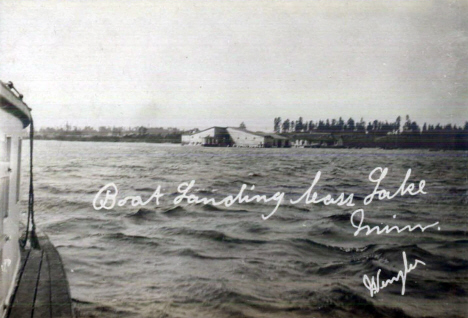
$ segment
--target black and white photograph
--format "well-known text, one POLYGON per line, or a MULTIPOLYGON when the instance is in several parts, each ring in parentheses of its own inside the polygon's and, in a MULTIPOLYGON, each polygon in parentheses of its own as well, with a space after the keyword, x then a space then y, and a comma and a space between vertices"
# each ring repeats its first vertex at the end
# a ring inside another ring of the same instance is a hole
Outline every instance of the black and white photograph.
POLYGON ((351 317, 468 318, 468 0, 451 0, 0 0, 0 316, 7 318, 134 318, 344 318, 351 317))

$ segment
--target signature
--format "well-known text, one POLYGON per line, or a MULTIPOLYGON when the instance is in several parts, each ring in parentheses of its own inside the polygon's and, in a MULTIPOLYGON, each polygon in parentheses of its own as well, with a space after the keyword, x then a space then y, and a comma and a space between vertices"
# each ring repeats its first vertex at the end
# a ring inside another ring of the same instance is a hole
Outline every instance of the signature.
POLYGON ((402 288, 401 295, 404 295, 405 293, 406 278, 408 273, 415 269, 419 264, 426 265, 423 261, 416 259, 415 260, 414 264, 408 264, 405 251, 402 252, 404 265, 404 270, 400 270, 397 275, 390 279, 384 280, 380 280, 381 269, 378 270, 376 278, 373 275, 371 279, 366 275, 363 276, 363 282, 365 286, 369 291, 371 297, 378 293, 381 289, 385 288, 389 285, 401 280, 402 288))

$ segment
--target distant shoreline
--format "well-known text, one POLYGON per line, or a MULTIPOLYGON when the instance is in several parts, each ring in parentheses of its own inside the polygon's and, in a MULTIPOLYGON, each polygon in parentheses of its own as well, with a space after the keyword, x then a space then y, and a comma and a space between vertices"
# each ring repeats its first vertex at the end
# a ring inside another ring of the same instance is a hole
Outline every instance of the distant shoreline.
MULTIPOLYGON (((352 149, 367 148, 398 149, 419 149, 442 150, 468 150, 468 134, 406 134, 378 136, 374 136, 369 134, 333 134, 329 136, 330 140, 340 140, 340 145, 333 144, 322 142, 318 142, 314 147, 304 147, 299 144, 303 140, 307 140, 311 141, 315 138, 313 134, 298 134, 291 133, 283 135, 290 138, 293 143, 292 148, 325 148, 329 149, 348 148, 352 149)), ((36 135, 35 140, 81 141, 84 142, 113 142, 146 143, 162 143, 181 144, 181 135, 173 135, 166 137, 159 135, 129 136, 69 136, 65 135, 59 136, 50 136, 36 135)))
POLYGON ((50 136, 35 136, 34 139, 37 140, 47 140, 70 141, 98 142, 127 142, 150 143, 168 143, 181 144, 181 138, 166 138, 158 136, 143 136, 139 137, 105 136, 50 136))

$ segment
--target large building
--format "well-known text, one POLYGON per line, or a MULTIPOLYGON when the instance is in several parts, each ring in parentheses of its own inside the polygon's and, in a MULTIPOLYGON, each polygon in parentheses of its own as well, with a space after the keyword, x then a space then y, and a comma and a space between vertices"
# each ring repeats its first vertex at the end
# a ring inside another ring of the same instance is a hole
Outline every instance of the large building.
POLYGON ((204 146, 237 147, 270 148, 274 147, 281 148, 290 146, 288 138, 276 134, 259 132, 253 132, 242 128, 224 127, 212 127, 202 131, 191 134, 182 135, 182 145, 193 145, 204 146))
POLYGON ((192 134, 188 134, 182 135, 182 145, 201 146, 232 146, 232 142, 226 127, 212 127, 192 134))

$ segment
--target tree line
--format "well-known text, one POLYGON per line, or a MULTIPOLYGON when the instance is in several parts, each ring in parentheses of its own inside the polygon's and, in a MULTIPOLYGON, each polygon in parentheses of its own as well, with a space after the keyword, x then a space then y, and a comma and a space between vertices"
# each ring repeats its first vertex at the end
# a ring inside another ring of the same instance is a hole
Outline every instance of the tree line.
POLYGON ((135 127, 131 127, 101 126, 96 129, 96 128, 89 126, 82 127, 72 126, 67 123, 64 127, 46 127, 40 128, 37 132, 38 135, 43 135, 58 136, 62 135, 71 136, 134 136, 157 135, 180 134, 184 132, 176 128, 150 127, 139 126, 135 127))
POLYGON ((331 133, 337 133, 341 132, 352 133, 377 134, 382 135, 390 134, 429 133, 449 133, 468 132, 468 120, 463 127, 450 124, 443 125, 439 124, 433 125, 429 125, 425 123, 420 127, 417 122, 410 119, 409 115, 406 115, 406 119, 404 123, 399 115, 394 122, 382 121, 377 120, 366 122, 361 118, 358 122, 351 118, 345 121, 340 117, 337 119, 330 119, 314 121, 312 120, 308 121, 300 117, 296 120, 285 119, 284 121, 279 117, 274 118, 274 131, 277 133, 310 133, 314 132, 331 133))

